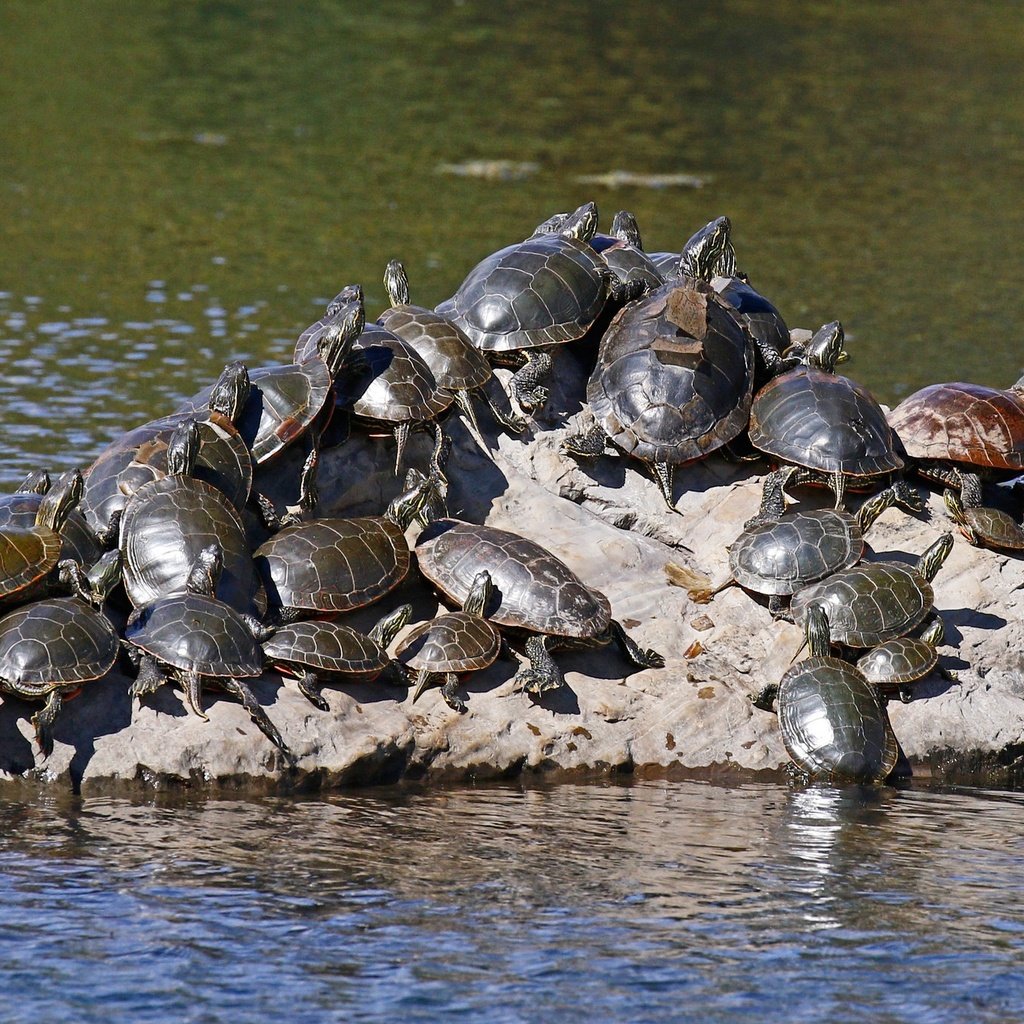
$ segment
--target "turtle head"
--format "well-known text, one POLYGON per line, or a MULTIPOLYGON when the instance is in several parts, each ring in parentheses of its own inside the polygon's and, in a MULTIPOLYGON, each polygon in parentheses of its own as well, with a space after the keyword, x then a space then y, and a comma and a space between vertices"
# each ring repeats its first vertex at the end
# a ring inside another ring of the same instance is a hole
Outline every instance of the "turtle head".
POLYGON ((401 630, 411 619, 413 608, 411 604, 406 603, 381 618, 367 634, 383 649, 386 649, 401 630))
POLYGON ((185 588, 188 593, 212 597, 223 568, 223 554, 219 544, 215 543, 202 549, 192 563, 186 581, 185 588))
POLYGON ((36 525, 47 527, 55 532, 60 532, 71 511, 80 503, 84 489, 84 483, 80 471, 76 468, 61 474, 48 492, 43 496, 36 514, 36 525))
POLYGON ((948 513, 955 524, 970 543, 977 544, 978 538, 968 519, 964 505, 960 495, 955 489, 948 488, 943 491, 943 499, 948 513))
POLYGON ((494 587, 490 573, 486 570, 482 570, 475 575, 468 595, 463 604, 463 611, 473 615, 484 616, 494 591, 494 587))
POLYGON ((590 241, 596 232, 598 224, 598 211, 595 203, 589 202, 580 206, 566 218, 557 231, 559 235, 586 243, 590 241))
POLYGON ((917 566, 918 570, 929 582, 933 581, 939 569, 943 564, 952 550, 953 546, 953 536, 952 532, 946 532, 933 542, 919 558, 917 566))
POLYGON ((829 373, 833 372, 835 365, 848 360, 849 356, 844 348, 845 334, 840 322, 836 320, 824 325, 816 331, 806 346, 804 358, 807 364, 829 373))
POLYGON ((831 645, 830 625, 824 608, 816 604, 812 604, 807 607, 805 628, 807 645, 811 657, 826 657, 830 655, 831 645))
MULTIPOLYGON (((101 605, 121 580, 122 564, 122 556, 119 548, 115 548, 104 553, 89 569, 86 575, 89 594, 94 604, 101 605)), ((63 570, 61 576, 61 581, 66 582, 63 570)))
POLYGON ((943 641, 945 636, 943 623, 940 617, 936 615, 925 630, 921 632, 919 639, 932 647, 938 647, 943 641))
POLYGON ((194 418, 188 418, 176 427, 169 440, 166 452, 167 473, 171 476, 191 476, 201 447, 201 437, 198 424, 194 418))
POLYGON ((317 340, 317 351, 327 367, 332 379, 336 376, 355 342, 365 327, 365 311, 363 303, 361 299, 349 302, 338 308, 332 316, 332 321, 317 340))
POLYGON ((897 491, 894 487, 887 487, 864 502, 856 514, 855 518, 862 534, 866 532, 884 511, 896 504, 898 496, 897 491))
POLYGON ((426 509, 435 493, 437 482, 433 475, 427 477, 420 475, 419 480, 396 497, 389 505, 383 516, 405 530, 417 516, 426 509))
POLYGON ((44 494, 50 489, 51 483, 51 479, 47 470, 34 470, 28 474, 16 489, 16 493, 29 493, 44 494))
POLYGON ((642 243, 638 225, 635 217, 630 211, 620 210, 614 216, 611 228, 611 235, 619 240, 636 248, 642 250, 642 243))
POLYGON ((342 307, 352 302, 357 302, 361 303, 365 300, 361 284, 351 284, 345 286, 328 304, 325 311, 326 316, 331 317, 342 307))
POLYGON ((720 216, 707 224, 693 235, 683 246, 679 266, 679 275, 707 281, 716 275, 731 277, 735 270, 735 257, 731 241, 731 223, 728 217, 720 216))
POLYGON ((400 260, 392 259, 386 266, 383 280, 391 306, 409 305, 409 287, 408 278, 404 266, 400 260))
POLYGON ((227 364, 211 390, 209 405, 210 413, 222 415, 232 422, 236 422, 242 411, 249 397, 251 386, 247 368, 240 360, 227 364))
POLYGON ((559 232, 562 226, 568 219, 570 214, 562 212, 551 216, 544 221, 537 225, 530 237, 536 237, 548 234, 555 234, 559 232))

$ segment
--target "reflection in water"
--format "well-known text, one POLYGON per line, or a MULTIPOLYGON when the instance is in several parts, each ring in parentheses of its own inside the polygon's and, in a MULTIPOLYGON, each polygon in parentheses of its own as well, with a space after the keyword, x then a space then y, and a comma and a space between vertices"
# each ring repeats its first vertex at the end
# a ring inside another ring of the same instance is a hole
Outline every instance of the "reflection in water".
POLYGON ((148 802, 99 799, 8 804, 1 809, 0 894, 5 907, 4 974, 26 1019, 55 1019, 113 998, 127 1020, 182 1019, 191 1006, 199 1019, 243 1019, 258 992, 261 1020, 278 1013, 290 1020, 402 1018, 425 1021, 460 1012, 479 1020, 728 1020, 999 1019, 1024 1006, 1024 981, 1016 969, 1022 952, 1020 798, 1006 794, 641 783, 523 790, 496 787, 423 794, 377 792, 315 800, 148 802))

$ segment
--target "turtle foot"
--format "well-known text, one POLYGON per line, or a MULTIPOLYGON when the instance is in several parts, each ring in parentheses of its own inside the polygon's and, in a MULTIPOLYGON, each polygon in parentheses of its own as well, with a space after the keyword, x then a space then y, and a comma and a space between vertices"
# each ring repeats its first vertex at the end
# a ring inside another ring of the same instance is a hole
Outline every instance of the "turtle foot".
POLYGON ((298 690, 318 709, 325 712, 330 710, 330 705, 322 694, 318 678, 315 673, 307 672, 297 679, 298 690))

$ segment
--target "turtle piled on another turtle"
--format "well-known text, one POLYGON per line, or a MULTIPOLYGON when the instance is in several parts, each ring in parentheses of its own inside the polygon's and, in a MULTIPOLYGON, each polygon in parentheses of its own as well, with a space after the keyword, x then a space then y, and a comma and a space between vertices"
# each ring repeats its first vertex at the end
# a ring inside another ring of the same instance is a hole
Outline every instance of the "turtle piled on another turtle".
POLYGON ((943 642, 944 630, 942 621, 937 615, 927 628, 917 637, 905 636, 894 638, 871 649, 857 660, 856 665, 868 681, 877 687, 884 698, 895 691, 905 704, 912 700, 911 684, 926 677, 936 668, 945 679, 956 681, 956 674, 939 666, 938 647, 943 642))

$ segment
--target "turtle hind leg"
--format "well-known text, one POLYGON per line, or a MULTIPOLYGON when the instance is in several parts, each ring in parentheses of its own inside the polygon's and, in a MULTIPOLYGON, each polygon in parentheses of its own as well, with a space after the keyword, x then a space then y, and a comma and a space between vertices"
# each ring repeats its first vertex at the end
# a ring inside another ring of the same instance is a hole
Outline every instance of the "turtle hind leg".
POLYGON ((521 668, 512 681, 516 689, 525 691, 535 696, 557 689, 565 685, 564 676, 548 651, 546 637, 534 635, 528 638, 525 644, 525 653, 531 663, 521 668))
POLYGON ((297 685, 300 692, 317 708, 322 711, 330 711, 330 706, 322 694, 320 681, 315 673, 307 671, 297 678, 297 685))
POLYGON ((600 456, 605 450, 607 439, 607 435, 600 425, 595 424, 589 429, 576 434, 566 436, 561 443, 561 450, 568 454, 581 457, 594 458, 600 456))
POLYGON ((791 610, 789 606, 789 595, 773 594, 769 596, 768 609, 774 621, 794 622, 791 610))
POLYGON ((153 693, 167 681, 167 677, 153 658, 147 655, 143 655, 140 660, 140 666, 138 676, 129 688, 129 695, 142 697, 153 693))
POLYGON ((490 392, 485 385, 477 390, 483 397, 495 421, 505 430, 510 433, 517 434, 523 433, 527 429, 529 424, 526 419, 510 411, 506 412, 496 398, 490 392))
POLYGON ((290 765, 295 766, 296 757, 284 742, 280 733, 257 700, 248 685, 242 680, 231 677, 218 679, 219 684, 228 694, 237 699, 257 727, 282 753, 290 765))
POLYGON ((611 637, 621 650, 627 659, 640 668, 660 668, 665 666, 665 659, 661 654, 651 649, 642 649, 626 632, 622 625, 616 620, 612 620, 610 624, 611 637))
POLYGON ((531 413, 540 409, 546 403, 549 392, 545 385, 551 374, 552 362, 551 354, 543 350, 529 350, 525 352, 525 363, 513 376, 510 385, 512 393, 522 409, 531 413))
POLYGON ((450 707, 461 714, 467 712, 467 705, 456 692, 459 686, 459 676, 455 673, 444 673, 444 681, 440 692, 442 697, 448 705, 450 707))
POLYGON ((48 757, 52 754, 54 741, 52 731, 54 722, 63 705, 63 698, 59 690, 53 689, 50 693, 43 708, 32 716, 31 720, 39 747, 44 756, 48 757))
POLYGON ((404 421, 395 425, 392 432, 396 442, 395 471, 395 476, 399 475, 406 447, 411 429, 411 425, 408 421, 404 421))
POLYGON ((453 398, 456 404, 468 423, 473 434, 479 437, 483 437, 476 414, 476 410, 469 392, 463 389, 452 391, 453 398))
POLYGON ((656 462, 650 464, 653 475, 661 491, 667 506, 672 511, 677 511, 674 502, 673 494, 674 488, 674 467, 662 462, 656 462))

